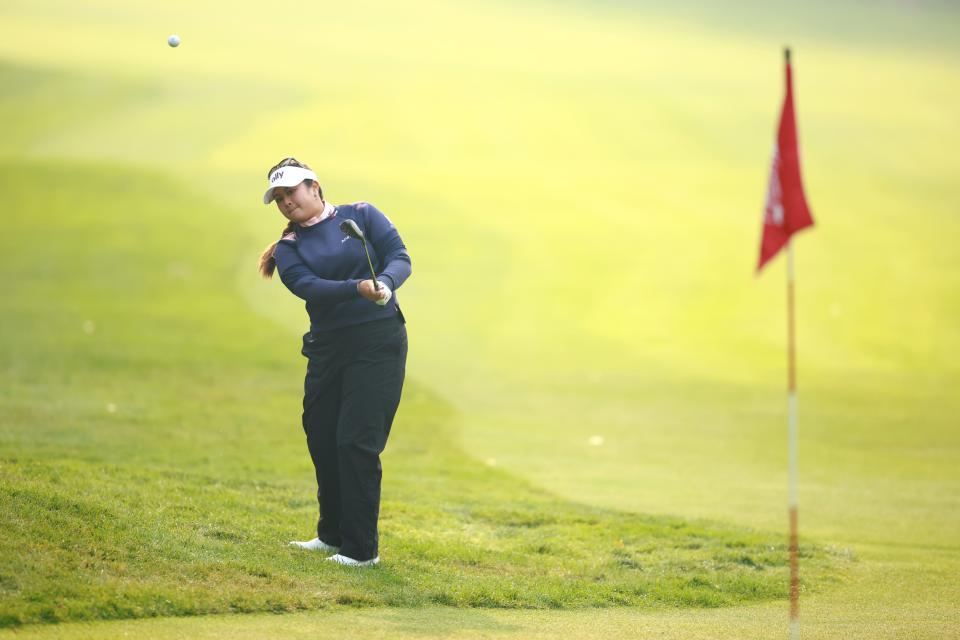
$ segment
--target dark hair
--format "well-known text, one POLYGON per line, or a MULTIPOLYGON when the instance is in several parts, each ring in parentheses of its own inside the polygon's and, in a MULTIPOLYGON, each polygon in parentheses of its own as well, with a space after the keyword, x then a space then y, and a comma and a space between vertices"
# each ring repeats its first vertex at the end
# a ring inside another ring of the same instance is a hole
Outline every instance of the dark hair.
MULTIPOLYGON (((259 270, 262 276, 267 279, 271 279, 276 267, 276 263, 274 255, 277 243, 275 242, 266 247, 259 260, 259 270)), ((292 157, 288 157, 269 169, 267 173, 268 180, 273 172, 282 167, 293 166, 311 170, 309 166, 299 161, 292 157)), ((289 221, 280 236, 282 237, 291 232, 295 229, 295 222, 289 221)), ((317 183, 320 197, 322 200, 323 196, 322 187, 317 183)), ((311 178, 304 181, 310 186, 315 182, 311 178)))

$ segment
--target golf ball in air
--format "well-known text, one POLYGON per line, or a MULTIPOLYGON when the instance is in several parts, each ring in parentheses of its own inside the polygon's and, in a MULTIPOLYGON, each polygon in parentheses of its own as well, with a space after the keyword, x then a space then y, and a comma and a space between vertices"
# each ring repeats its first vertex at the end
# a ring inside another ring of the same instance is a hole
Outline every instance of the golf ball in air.
POLYGON ((181 41, 179 36, 174 34, 168 37, 168 43, 170 47, 178 47, 181 41))

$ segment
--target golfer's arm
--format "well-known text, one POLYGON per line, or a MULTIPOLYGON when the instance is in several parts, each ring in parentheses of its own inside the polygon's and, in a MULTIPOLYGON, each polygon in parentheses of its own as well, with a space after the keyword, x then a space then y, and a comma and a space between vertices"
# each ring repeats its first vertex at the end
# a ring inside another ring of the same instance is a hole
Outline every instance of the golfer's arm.
MULTIPOLYGON (((382 280, 393 291, 397 290, 411 274, 412 268, 410 258, 405 248, 401 246, 402 250, 394 252, 384 260, 386 266, 378 275, 378 279, 382 280)), ((378 254, 382 255, 379 250, 378 254)))
POLYGON ((409 254, 395 226, 387 219, 385 215, 372 205, 366 203, 367 211, 367 223, 370 234, 371 241, 381 264, 384 265, 378 274, 378 278, 384 281, 391 290, 397 290, 411 274, 412 266, 409 254))
POLYGON ((356 279, 346 280, 328 280, 317 277, 302 260, 293 248, 284 246, 282 242, 277 247, 275 255, 278 271, 282 282, 293 294, 308 302, 336 303, 345 301, 359 297, 357 286, 360 281, 356 279))

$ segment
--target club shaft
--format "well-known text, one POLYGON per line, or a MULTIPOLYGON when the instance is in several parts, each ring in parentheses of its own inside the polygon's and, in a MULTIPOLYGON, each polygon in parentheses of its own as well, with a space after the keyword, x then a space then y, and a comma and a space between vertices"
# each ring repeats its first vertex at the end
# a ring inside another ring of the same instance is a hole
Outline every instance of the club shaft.
POLYGON ((366 256, 374 285, 376 291, 380 291, 380 286, 371 260, 365 239, 361 238, 361 240, 366 256))

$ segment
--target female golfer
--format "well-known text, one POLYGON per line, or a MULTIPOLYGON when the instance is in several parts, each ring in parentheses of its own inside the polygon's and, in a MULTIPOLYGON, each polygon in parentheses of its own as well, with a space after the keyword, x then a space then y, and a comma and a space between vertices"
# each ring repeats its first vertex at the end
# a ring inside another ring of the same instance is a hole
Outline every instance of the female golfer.
POLYGON ((263 198, 265 205, 274 202, 288 222, 279 241, 267 247, 260 260, 260 272, 269 279, 276 268, 284 285, 295 295, 305 300, 311 328, 303 337, 302 353, 308 360, 304 391, 302 422, 316 475, 320 513, 316 539, 290 543, 304 549, 331 553, 329 560, 345 565, 370 566, 379 563, 377 530, 382 472, 380 461, 401 396, 407 351, 405 323, 395 292, 411 274, 411 260, 394 224, 374 206, 364 202, 335 206, 325 201, 314 171, 294 158, 287 158, 268 171, 269 186, 263 198), (345 233, 339 226, 345 221, 354 221, 365 239, 370 262, 361 239, 345 233))

